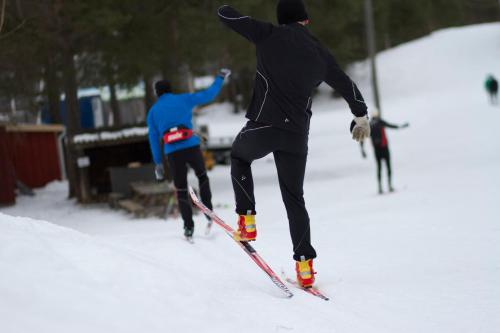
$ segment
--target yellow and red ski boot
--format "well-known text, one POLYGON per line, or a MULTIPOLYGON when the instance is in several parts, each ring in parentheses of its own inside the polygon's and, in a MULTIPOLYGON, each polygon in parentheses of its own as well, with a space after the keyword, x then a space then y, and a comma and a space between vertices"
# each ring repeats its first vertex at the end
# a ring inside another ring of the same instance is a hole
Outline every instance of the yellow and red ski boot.
POLYGON ((304 259, 300 261, 296 261, 296 265, 297 281, 300 286, 304 288, 310 288, 312 287, 315 280, 314 274, 315 275, 316 273, 313 269, 313 262, 312 258, 307 260, 304 259))
POLYGON ((237 231, 235 231, 233 236, 235 240, 240 241, 246 242, 255 241, 257 235, 255 219, 255 215, 240 215, 238 222, 238 227, 237 231))

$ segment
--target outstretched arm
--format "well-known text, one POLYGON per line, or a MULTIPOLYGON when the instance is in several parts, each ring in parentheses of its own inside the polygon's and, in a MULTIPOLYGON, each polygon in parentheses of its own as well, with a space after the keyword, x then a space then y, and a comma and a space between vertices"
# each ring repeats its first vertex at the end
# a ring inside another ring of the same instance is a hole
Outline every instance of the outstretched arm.
POLYGON ((386 121, 381 119, 381 123, 383 126, 388 128, 395 129, 406 128, 410 126, 408 125, 410 124, 406 123, 402 125, 397 125, 390 123, 386 122, 386 121))
POLYGON ((349 77, 340 67, 333 56, 326 50, 327 71, 325 81, 325 82, 341 94, 348 104, 353 114, 357 117, 362 117, 367 115, 367 107, 361 93, 353 81, 349 77))
POLYGON ((222 23, 228 27, 241 35, 246 38, 250 41, 256 44, 268 37, 272 33, 273 25, 269 23, 264 22, 253 19, 249 16, 242 15, 237 11, 228 5, 224 5, 218 9, 218 16, 222 23))
POLYGON ((206 104, 212 102, 216 98, 220 91, 222 87, 224 80, 221 76, 216 76, 215 80, 210 87, 204 90, 195 93, 189 94, 189 101, 193 106, 197 105, 206 104))

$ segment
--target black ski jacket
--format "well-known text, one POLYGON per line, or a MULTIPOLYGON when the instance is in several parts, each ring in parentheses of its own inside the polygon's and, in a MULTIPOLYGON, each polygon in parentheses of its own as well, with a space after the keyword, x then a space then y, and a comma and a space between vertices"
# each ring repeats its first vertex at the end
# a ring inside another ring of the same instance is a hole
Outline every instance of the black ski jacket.
POLYGON ((320 83, 325 82, 341 94, 348 104, 353 114, 359 117, 367 115, 367 107, 361 94, 357 87, 339 66, 332 55, 315 37, 311 35, 307 28, 298 23, 276 26, 270 23, 259 21, 242 15, 229 6, 223 6, 218 9, 218 16, 224 24, 256 45, 257 63, 257 70, 253 95, 246 117, 253 121, 300 133, 308 133, 311 115, 312 95, 313 91, 320 83))
POLYGON ((492 79, 491 86, 491 92, 496 93, 498 92, 498 81, 496 79, 492 79))

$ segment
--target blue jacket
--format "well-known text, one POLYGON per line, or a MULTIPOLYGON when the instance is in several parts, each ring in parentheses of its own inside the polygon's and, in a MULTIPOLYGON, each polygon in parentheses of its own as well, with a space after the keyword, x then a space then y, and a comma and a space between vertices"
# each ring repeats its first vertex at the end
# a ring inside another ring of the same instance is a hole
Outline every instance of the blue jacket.
MULTIPOLYGON (((149 141, 153 157, 155 164, 162 164, 162 159, 160 142, 163 138, 163 134, 168 130, 179 125, 192 129, 192 110, 195 106, 208 103, 214 100, 220 91, 225 80, 221 77, 217 76, 212 85, 207 89, 196 93, 176 94, 165 94, 161 96, 149 111, 147 118, 147 122, 149 130, 149 141)), ((171 144, 164 144, 164 151, 165 155, 181 150, 193 147, 200 144, 200 140, 195 134, 189 139, 171 144)))

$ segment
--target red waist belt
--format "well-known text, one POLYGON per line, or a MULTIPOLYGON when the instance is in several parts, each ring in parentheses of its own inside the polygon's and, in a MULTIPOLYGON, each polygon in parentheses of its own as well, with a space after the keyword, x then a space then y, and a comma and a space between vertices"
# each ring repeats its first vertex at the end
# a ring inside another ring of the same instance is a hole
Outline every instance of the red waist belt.
POLYGON ((170 144, 186 140, 192 137, 193 133, 192 129, 175 127, 164 133, 163 139, 165 144, 170 144))

